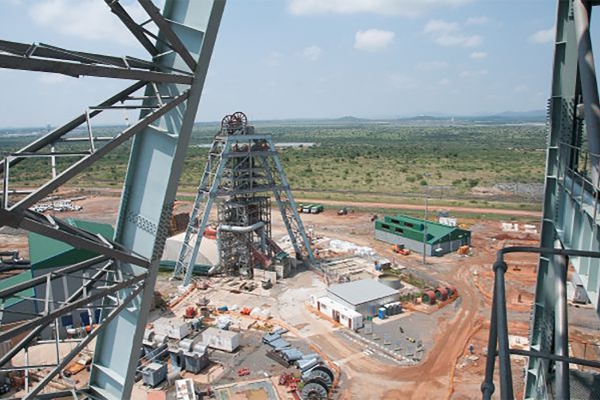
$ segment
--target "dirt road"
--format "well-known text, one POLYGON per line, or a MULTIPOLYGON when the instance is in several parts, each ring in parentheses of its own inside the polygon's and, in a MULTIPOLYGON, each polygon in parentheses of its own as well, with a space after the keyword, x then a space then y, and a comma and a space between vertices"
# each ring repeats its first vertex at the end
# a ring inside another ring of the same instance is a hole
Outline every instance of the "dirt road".
MULTIPOLYGON (((331 200, 325 200, 298 198, 295 202, 308 203, 318 203, 328 205, 355 207, 363 207, 412 210, 425 210, 425 206, 421 205, 408 204, 390 203, 355 202, 331 200)), ((429 206, 430 211, 439 208, 451 211, 465 213, 486 214, 529 217, 541 217, 541 212, 535 211, 514 210, 468 207, 446 206, 429 206)))
MULTIPOLYGON (((327 205, 343 207, 344 206, 362 208, 378 208, 389 209, 412 210, 425 210, 425 206, 421 205, 397 203, 371 202, 361 202, 299 198, 295 198, 296 202, 301 203, 318 203, 327 205)), ((439 206, 431 205, 428 209, 433 210, 440 208, 455 212, 481 214, 502 215, 520 217, 541 217, 541 211, 512 210, 502 209, 485 208, 454 206, 439 206)), ((92 190, 85 190, 93 193, 116 196, 120 196, 121 189, 109 188, 95 188, 92 190)), ((176 194, 180 197, 184 196, 194 198, 197 193, 193 192, 179 192, 176 194)))

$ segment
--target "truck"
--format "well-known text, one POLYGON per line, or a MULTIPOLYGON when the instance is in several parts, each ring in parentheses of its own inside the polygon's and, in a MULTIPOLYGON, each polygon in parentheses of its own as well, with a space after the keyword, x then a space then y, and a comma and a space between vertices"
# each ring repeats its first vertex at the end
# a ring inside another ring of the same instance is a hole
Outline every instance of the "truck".
POLYGON ((323 205, 319 204, 316 204, 312 206, 310 210, 310 213, 315 214, 317 214, 324 211, 324 209, 323 205))
POLYGON ((315 205, 313 204, 308 204, 303 206, 302 211, 304 213, 311 213, 311 208, 315 205))

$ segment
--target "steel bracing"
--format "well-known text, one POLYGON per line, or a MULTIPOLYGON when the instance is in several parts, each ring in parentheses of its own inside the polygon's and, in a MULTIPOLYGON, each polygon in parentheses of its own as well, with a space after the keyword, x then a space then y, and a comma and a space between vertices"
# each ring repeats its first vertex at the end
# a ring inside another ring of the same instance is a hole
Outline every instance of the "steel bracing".
POLYGON ((314 257, 280 160, 271 136, 267 134, 255 134, 253 126, 248 126, 246 117, 243 113, 237 112, 223 119, 221 129, 214 139, 200 184, 173 277, 182 280, 185 287, 191 283, 193 269, 208 222, 210 211, 217 198, 227 199, 219 205, 219 225, 217 235, 220 257, 219 263, 222 271, 228 273, 237 273, 254 267, 253 258, 264 258, 263 267, 275 247, 270 235, 270 202, 268 197, 257 195, 266 192, 274 196, 293 248, 298 259, 307 257, 310 262, 314 262, 314 257))
MULTIPOLYGON (((549 133, 540 249, 528 248, 502 251, 494 265, 495 281, 487 364, 485 381, 482 387, 483 397, 487 399, 494 393, 493 373, 496 356, 499 360, 500 396, 507 399, 514 398, 510 354, 527 355, 529 359, 525 374, 525 398, 551 398, 562 399, 573 398, 572 388, 575 380, 571 378, 569 364, 590 365, 588 361, 569 357, 567 297, 566 290, 568 265, 572 264, 579 276, 596 311, 600 314, 599 292, 600 288, 600 243, 598 233, 600 184, 600 113, 597 83, 590 33, 590 15, 596 2, 587 0, 558 0, 554 65, 551 95, 548 106, 549 133), (531 351, 509 350, 504 277, 506 266, 502 255, 509 252, 532 252, 540 254, 530 333, 531 351)), ((600 363, 592 362, 594 368, 600 367, 600 363)))
POLYGON ((30 280, 0 291, 0 343, 10 343, 8 351, 0 357, 0 371, 24 370, 26 398, 45 398, 84 393, 92 398, 121 399, 130 397, 159 262, 166 238, 177 187, 226 0, 167 0, 162 12, 149 0, 137 0, 149 18, 145 21, 135 21, 117 0, 105 0, 106 5, 123 23, 149 55, 148 60, 131 57, 118 57, 65 49, 41 43, 27 44, 0 40, 0 68, 56 73, 75 77, 86 76, 134 81, 126 88, 108 99, 87 107, 83 113, 19 150, 2 156, 0 169, 3 179, 0 213, 0 225, 27 230, 98 254, 90 260, 40 273, 30 280), (131 151, 114 238, 94 234, 58 219, 29 209, 128 140, 132 140, 131 151), (58 384, 52 380, 84 349, 92 344, 95 349, 88 385, 47 393, 58 384), (51 159, 52 178, 39 187, 26 191, 11 185, 11 173, 31 158, 51 159), (139 110, 139 119, 113 137, 99 136, 91 123, 98 114, 125 110, 139 110), (47 342, 48 337, 56 346, 56 361, 48 365, 29 365, 29 352, 36 343, 47 342), (74 313, 88 314, 90 323, 86 330, 69 328, 61 321, 74 313), (59 156, 73 161, 58 173, 55 161, 59 156), (66 354, 61 354, 60 345, 70 341, 77 344, 66 354), (86 138, 73 132, 79 127, 85 127, 86 138), (79 144, 75 152, 66 147, 68 142, 79 144), (79 335, 74 339, 64 339, 71 330, 79 335), (13 362, 22 355, 25 362, 17 365, 13 362), (15 307, 16 302, 31 307, 15 307))

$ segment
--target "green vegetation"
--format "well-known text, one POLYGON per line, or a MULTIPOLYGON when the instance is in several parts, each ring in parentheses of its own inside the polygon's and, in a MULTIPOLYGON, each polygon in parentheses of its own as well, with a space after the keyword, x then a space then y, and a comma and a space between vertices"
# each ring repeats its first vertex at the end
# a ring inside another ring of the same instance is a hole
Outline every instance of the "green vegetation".
MULTIPOLYGON (((471 207, 489 207, 495 205, 473 198, 474 189, 490 188, 499 183, 542 184, 545 160, 546 128, 542 126, 524 125, 405 126, 392 124, 358 123, 320 124, 314 123, 274 123, 257 124, 257 132, 272 132, 275 142, 307 142, 315 145, 281 149, 280 153, 287 176, 298 197, 383 202, 384 197, 397 202, 396 196, 409 197, 422 196, 427 186, 431 198, 442 204, 450 198, 471 207)), ((70 184, 83 187, 121 187, 129 153, 129 146, 123 146, 93 166, 70 184)), ((198 124, 195 128, 192 143, 187 155, 181 181, 181 192, 194 192, 205 164, 208 150, 194 145, 210 143, 218 127, 210 124, 198 124)), ((14 186, 37 186, 50 176, 49 159, 28 159, 10 171, 14 186)), ((6 141, 1 133, 0 151, 5 154, 32 140, 32 137, 9 137, 6 141)), ((59 149, 72 151, 82 149, 81 145, 61 145, 59 149)), ((58 159, 58 170, 64 169, 73 159, 58 159)), ((520 209, 539 209, 539 205, 526 204, 521 200, 520 209)), ((116 133, 116 128, 103 128, 102 136, 116 133)), ((423 199, 414 199, 419 204, 423 199)))

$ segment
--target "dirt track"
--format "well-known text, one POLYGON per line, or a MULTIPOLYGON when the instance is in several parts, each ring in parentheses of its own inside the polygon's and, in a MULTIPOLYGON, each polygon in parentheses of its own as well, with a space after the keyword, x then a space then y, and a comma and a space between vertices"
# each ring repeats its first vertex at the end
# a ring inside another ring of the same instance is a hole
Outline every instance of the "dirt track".
MULTIPOLYGON (((355 202, 331 200, 324 200, 297 198, 296 202, 313 203, 320 203, 326 205, 357 207, 368 207, 394 209, 425 210, 425 206, 421 205, 408 204, 390 203, 355 202)), ((486 214, 529 217, 541 217, 541 212, 533 211, 514 210, 468 207, 446 206, 429 206, 430 211, 438 208, 442 208, 451 211, 466 213, 486 214)))

